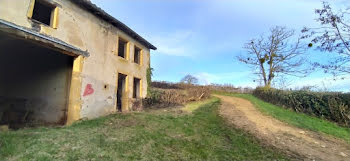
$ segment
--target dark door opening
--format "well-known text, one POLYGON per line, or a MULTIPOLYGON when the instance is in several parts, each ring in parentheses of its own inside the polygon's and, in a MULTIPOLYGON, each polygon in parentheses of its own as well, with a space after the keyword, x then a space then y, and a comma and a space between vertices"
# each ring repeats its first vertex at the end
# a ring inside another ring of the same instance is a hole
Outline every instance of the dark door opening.
POLYGON ((133 98, 140 98, 140 84, 141 80, 137 78, 134 78, 133 85, 133 98))
POLYGON ((55 125, 59 124, 62 125, 66 123, 69 92, 74 58, 51 49, 25 40, 14 38, 0 32, 0 119, 0 125, 7 125, 11 128, 15 129, 27 126, 55 125))
POLYGON ((122 106, 124 102, 123 103, 124 94, 125 96, 125 92, 126 86, 125 88, 126 82, 126 78, 127 76, 123 74, 119 73, 118 76, 118 81, 117 96, 117 110, 120 112, 122 112, 122 106))

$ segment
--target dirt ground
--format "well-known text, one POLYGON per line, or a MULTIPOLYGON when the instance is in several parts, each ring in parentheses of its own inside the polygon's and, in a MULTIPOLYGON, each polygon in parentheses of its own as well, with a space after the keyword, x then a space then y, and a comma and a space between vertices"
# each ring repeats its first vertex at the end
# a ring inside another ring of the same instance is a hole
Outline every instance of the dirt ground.
POLYGON ((325 135, 291 126, 264 114, 259 111, 248 101, 244 99, 234 97, 222 96, 217 96, 222 100, 222 104, 220 108, 220 115, 224 117, 227 121, 237 127, 245 130, 255 136, 264 143, 275 147, 285 152, 297 160, 301 159, 306 160, 316 160, 339 161, 350 161, 350 145, 341 140, 325 135))

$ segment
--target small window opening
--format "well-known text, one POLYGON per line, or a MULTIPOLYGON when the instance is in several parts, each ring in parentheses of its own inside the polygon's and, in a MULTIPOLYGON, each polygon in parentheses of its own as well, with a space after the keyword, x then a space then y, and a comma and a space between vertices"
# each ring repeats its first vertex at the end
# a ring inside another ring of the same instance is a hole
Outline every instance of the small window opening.
POLYGON ((133 89, 133 98, 140 98, 140 87, 141 83, 140 85, 141 80, 137 78, 134 78, 133 89))
POLYGON ((49 26, 51 26, 51 22, 53 17, 53 13, 55 8, 56 7, 51 5, 38 0, 36 0, 34 6, 33 14, 32 19, 33 19, 49 26))
POLYGON ((127 44, 128 42, 120 38, 119 37, 118 52, 118 56, 123 57, 121 58, 126 58, 127 44))
POLYGON ((141 49, 135 46, 134 57, 134 61, 136 64, 140 64, 141 60, 141 49))

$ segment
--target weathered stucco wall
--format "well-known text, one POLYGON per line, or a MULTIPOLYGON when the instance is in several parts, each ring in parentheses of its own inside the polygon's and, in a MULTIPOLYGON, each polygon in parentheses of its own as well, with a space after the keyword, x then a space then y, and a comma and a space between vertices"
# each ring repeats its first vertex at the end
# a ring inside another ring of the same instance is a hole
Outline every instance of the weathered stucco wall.
MULTIPOLYGON (((68 119, 75 120, 79 118, 92 118, 116 112, 116 89, 118 73, 122 73, 128 75, 127 92, 128 97, 132 98, 133 78, 136 77, 141 79, 142 85, 141 96, 145 97, 147 93, 146 71, 149 65, 150 50, 108 23, 101 20, 90 13, 84 10, 67 0, 54 0, 58 5, 58 19, 57 30, 48 26, 40 25, 40 32, 62 40, 83 50, 87 50, 91 56, 87 58, 80 58, 74 62, 74 68, 81 68, 77 70, 73 69, 73 78, 78 80, 72 84, 72 88, 77 89, 81 89, 79 97, 70 98, 70 102, 76 102, 70 105, 69 113, 74 113, 73 117, 68 119), (117 52, 118 36, 129 41, 129 55, 127 60, 117 56, 117 52), (142 65, 133 63, 134 45, 142 49, 142 65), (76 82, 82 82, 78 85, 76 82)), ((31 9, 32 0, 0 0, 0 19, 8 21, 24 27, 31 28, 37 26, 27 16, 31 9)), ((130 104, 123 107, 124 112, 130 110, 130 104)))

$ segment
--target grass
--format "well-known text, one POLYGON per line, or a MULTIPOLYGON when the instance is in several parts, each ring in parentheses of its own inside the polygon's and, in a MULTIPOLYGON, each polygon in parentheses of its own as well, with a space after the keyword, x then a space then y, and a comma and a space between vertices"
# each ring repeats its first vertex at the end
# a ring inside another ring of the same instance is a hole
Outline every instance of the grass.
POLYGON ((187 108, 194 112, 191 114, 174 114, 174 112, 161 110, 155 113, 151 112, 145 112, 125 114, 117 114, 93 120, 79 122, 69 127, 55 128, 47 128, 25 129, 16 131, 0 132, 0 160, 113 160, 277 160, 287 159, 282 155, 269 148, 262 147, 256 139, 243 132, 225 124, 224 120, 218 115, 218 106, 221 104, 218 98, 212 98, 207 101, 190 105, 187 108))
POLYGON ((219 94, 229 96, 233 96, 243 98, 248 100, 252 102, 258 109, 264 113, 272 116, 277 119, 297 127, 306 129, 317 132, 321 132, 344 140, 350 144, 350 129, 343 127, 339 126, 335 123, 322 119, 304 114, 305 113, 298 113, 289 109, 286 109, 263 101, 249 94, 245 94, 223 93, 216 93, 219 94))
POLYGON ((186 104, 184 108, 182 108, 183 111, 192 113, 193 112, 199 108, 200 107, 213 101, 213 99, 207 99, 207 100, 192 102, 187 104, 187 106, 186 104))

